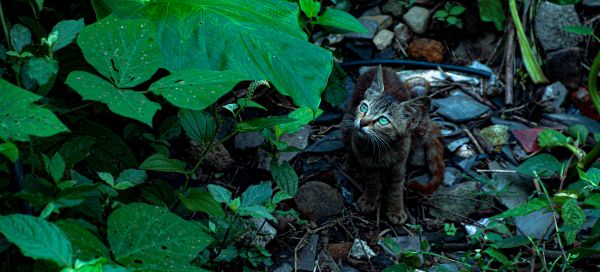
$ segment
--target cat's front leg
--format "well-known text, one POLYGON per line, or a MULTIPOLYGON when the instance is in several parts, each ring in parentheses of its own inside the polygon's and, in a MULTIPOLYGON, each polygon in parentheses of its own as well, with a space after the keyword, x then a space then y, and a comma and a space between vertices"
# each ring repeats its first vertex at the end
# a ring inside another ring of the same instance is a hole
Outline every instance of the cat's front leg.
POLYGON ((409 218, 412 222, 413 220, 410 215, 405 208, 403 196, 404 196, 405 182, 405 164, 401 165, 398 165, 392 168, 390 172, 391 176, 390 175, 389 183, 387 183, 387 208, 386 215, 389 221, 393 224, 404 224, 409 218))
POLYGON ((379 169, 361 169, 361 175, 364 180, 363 183, 365 185, 364 190, 360 198, 358 199, 357 204, 360 211, 365 212, 372 212, 376 210, 379 201, 381 189, 381 183, 380 176, 381 174, 379 169))

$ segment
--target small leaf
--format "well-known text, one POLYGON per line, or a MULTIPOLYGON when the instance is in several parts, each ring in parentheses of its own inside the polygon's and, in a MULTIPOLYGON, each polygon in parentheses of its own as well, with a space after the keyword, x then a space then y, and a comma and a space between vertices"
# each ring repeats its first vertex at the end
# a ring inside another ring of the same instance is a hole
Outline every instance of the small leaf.
POLYGON ((305 107, 300 107, 288 114, 288 118, 296 119, 295 121, 278 125, 280 129, 280 134, 291 134, 295 133, 301 129, 301 128, 309 123, 315 119, 323 113, 324 110, 318 109, 315 115, 312 109, 305 107))
POLYGON ((44 85, 48 83, 51 78, 57 74, 58 70, 58 64, 56 60, 45 57, 40 58, 32 58, 27 61, 27 72, 30 78, 35 80, 39 85, 44 85))
POLYGON ((260 131, 265 128, 268 128, 273 126, 293 122, 297 120, 288 117, 278 116, 271 116, 269 117, 252 119, 250 120, 240 122, 236 124, 236 131, 241 132, 247 132, 260 131))
POLYGON ((62 178, 64 174, 65 168, 65 163, 61 155, 57 152, 48 162, 46 165, 46 171, 48 172, 55 182, 59 182, 62 178))
POLYGON ((541 147, 547 147, 549 148, 561 146, 565 146, 571 142, 569 138, 565 136, 561 133, 553 129, 546 129, 539 133, 538 138, 538 142, 541 147))
POLYGON ((4 155, 5 156, 14 163, 15 162, 19 159, 19 152, 18 147, 14 144, 10 142, 6 142, 8 143, 4 143, 0 144, 0 154, 4 155))
POLYGON ((203 212, 207 213, 210 217, 224 218, 225 214, 221 206, 212 196, 209 192, 198 189, 193 188, 189 190, 187 195, 179 194, 178 196, 184 206, 191 211, 199 212, 203 212))
POLYGON ((363 24, 350 14, 344 11, 332 8, 328 8, 317 18, 316 24, 324 26, 332 27, 338 30, 343 33, 347 32, 360 33, 368 33, 368 31, 363 24))
MULTIPOLYGON (((585 198, 584 202, 586 205, 590 205, 596 208, 596 209, 600 209, 600 194, 596 193, 593 193, 585 198)), ((598 219, 597 224, 600 224, 600 220, 599 221, 598 219)), ((600 233, 598 233, 599 234, 600 236, 600 233)), ((600 228, 600 225, 599 226, 600 228)))
POLYGON ((564 234, 567 244, 571 245, 575 241, 576 235, 583 227, 585 222, 586 216, 581 208, 577 204, 577 199, 569 199, 562 205, 562 210, 561 217, 563 221, 563 226, 559 229, 564 232, 564 234))
POLYGON ((51 261, 62 267, 71 266, 73 263, 73 256, 71 244, 65 234, 55 225, 42 219, 28 215, 20 214, 11 214, 13 215, 0 216, 0 233, 4 234, 7 240, 17 245, 23 254, 34 259, 39 259, 51 261))
POLYGON ((63 48, 68 45, 75 40, 77 35, 84 27, 84 21, 82 17, 81 19, 77 20, 65 20, 61 21, 54 26, 51 31, 50 35, 57 35, 57 40, 52 46, 52 51, 55 52, 63 48))
POLYGON ((272 202, 273 204, 277 204, 284 200, 290 199, 293 197, 283 191, 278 191, 273 197, 272 202))
POLYGON ((141 164, 139 168, 144 170, 148 170, 164 172, 171 172, 182 173, 184 174, 188 172, 185 169, 186 163, 182 161, 174 159, 170 159, 162 154, 157 153, 149 157, 141 164))
POLYGON ((267 108, 266 108, 260 104, 252 100, 245 98, 240 98, 239 100, 238 98, 237 105, 239 105, 241 107, 247 107, 258 108, 267 111, 267 108))
POLYGON ((274 180, 282 191, 286 193, 291 196, 295 196, 297 192, 298 188, 298 177, 295 171, 287 160, 280 163, 282 164, 277 163, 275 159, 273 159, 270 164, 271 174, 274 180))
POLYGON ((459 5, 455 5, 448 11, 449 15, 453 15, 456 16, 461 14, 466 10, 465 7, 459 5))
POLYGON ((485 248, 484 252, 489 255, 497 261, 503 264, 504 266, 511 267, 513 264, 500 250, 490 247, 486 249, 485 248))
POLYGON ((265 206, 254 205, 254 206, 241 207, 237 212, 242 216, 250 216, 254 218, 259 219, 265 218, 271 220, 276 220, 265 206))
POLYGON ((445 18, 450 14, 445 10, 437 10, 434 14, 433 18, 445 18))
POLYGON ((448 16, 446 19, 446 20, 449 24, 453 25, 457 24, 458 20, 458 18, 454 16, 448 16))
POLYGON ((584 173, 578 168, 577 168, 580 175, 580 178, 590 183, 591 185, 596 187, 600 185, 600 169, 596 168, 591 168, 585 173, 584 173))
POLYGON ((232 201, 232 195, 230 191, 223 187, 218 185, 210 184, 207 186, 209 193, 213 196, 214 200, 220 203, 224 203, 228 206, 232 201))
POLYGON ((315 0, 299 0, 299 4, 301 9, 305 14, 308 18, 313 18, 317 16, 320 10, 321 4, 321 3, 315 0))
POLYGON ((115 182, 114 188, 118 190, 124 190, 135 186, 143 183, 147 179, 147 175, 145 171, 136 169, 127 169, 121 173, 115 182))
POLYGON ((257 205, 262 205, 271 198, 272 194, 271 182, 263 182, 256 185, 252 185, 247 188, 241 196, 241 206, 243 207, 257 205))
POLYGON ((589 133, 589 129, 581 124, 570 126, 567 132, 570 136, 574 137, 580 145, 584 144, 587 140, 589 133))
POLYGON ((30 30, 26 27, 20 24, 16 24, 11 28, 10 35, 11 41, 14 48, 17 53, 21 53, 23 48, 24 47, 28 45, 32 42, 30 30))
POLYGON ((180 109, 179 115, 179 119, 182 126, 187 135, 193 140, 200 143, 212 141, 215 136, 217 132, 217 125, 212 115, 206 112, 202 111, 197 111, 185 109, 180 109))
POLYGON ((548 201, 542 198, 534 198, 516 207, 510 209, 498 215, 493 216, 492 219, 501 218, 506 218, 526 215, 535 211, 540 210, 544 208, 549 208, 549 204, 548 201))
POLYGON ((517 236, 513 236, 505 238, 495 243, 495 247, 500 248, 514 248, 522 246, 530 243, 530 240, 525 236, 519 235, 517 236))
POLYGON ((66 235, 71 242, 74 254, 76 259, 84 260, 88 260, 100 257, 110 258, 110 253, 106 246, 101 242, 97 236, 84 227, 76 220, 70 219, 65 220, 60 220, 55 223, 66 235))
POLYGON ((111 173, 105 172, 98 172, 98 176, 104 181, 112 187, 114 187, 115 183, 114 178, 111 173))
POLYGON ((560 171, 561 165, 559 161, 553 156, 549 154, 540 154, 535 156, 528 159, 516 168, 517 172, 533 177, 535 171, 540 176, 551 176, 555 174, 560 171))
POLYGON ((96 143, 96 139, 90 136, 84 136, 78 136, 71 138, 64 143, 63 144, 58 151, 63 158, 67 167, 70 168, 78 162, 83 160, 90 155, 92 146, 96 143))
POLYGON ((241 205, 241 201, 239 197, 238 197, 234 199, 228 204, 228 206, 231 210, 235 212, 239 209, 241 205))

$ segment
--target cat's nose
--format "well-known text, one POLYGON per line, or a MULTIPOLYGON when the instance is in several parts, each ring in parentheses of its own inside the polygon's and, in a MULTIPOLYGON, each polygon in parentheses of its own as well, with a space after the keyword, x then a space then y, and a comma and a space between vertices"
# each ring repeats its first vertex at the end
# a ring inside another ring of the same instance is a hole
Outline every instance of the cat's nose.
POLYGON ((360 123, 360 128, 362 128, 369 125, 372 122, 369 120, 362 119, 361 121, 360 119, 359 125, 360 123))

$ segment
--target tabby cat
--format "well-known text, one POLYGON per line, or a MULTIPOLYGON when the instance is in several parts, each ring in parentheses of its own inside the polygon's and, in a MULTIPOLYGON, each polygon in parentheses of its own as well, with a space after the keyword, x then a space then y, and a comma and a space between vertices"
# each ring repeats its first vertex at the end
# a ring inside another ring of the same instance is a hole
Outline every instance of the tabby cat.
POLYGON ((396 74, 389 69, 380 68, 372 69, 359 77, 351 103, 342 123, 342 129, 345 141, 352 151, 346 162, 347 171, 357 180, 364 182, 365 188, 357 203, 360 210, 364 212, 371 212, 376 209, 380 196, 381 190, 385 188, 387 205, 386 216, 393 224, 402 224, 409 218, 403 200, 407 162, 412 165, 426 165, 431 175, 431 181, 426 184, 408 182, 409 187, 429 194, 437 188, 444 176, 443 147, 438 126, 430 120, 428 112, 430 100, 427 96, 414 98, 408 90, 404 90, 396 74))

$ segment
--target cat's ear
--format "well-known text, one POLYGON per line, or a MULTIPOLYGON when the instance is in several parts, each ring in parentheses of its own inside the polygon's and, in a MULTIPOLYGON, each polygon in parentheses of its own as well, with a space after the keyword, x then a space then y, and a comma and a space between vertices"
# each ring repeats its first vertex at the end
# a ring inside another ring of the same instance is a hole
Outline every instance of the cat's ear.
POLYGON ((402 103, 403 109, 407 118, 409 119, 407 123, 409 128, 412 129, 417 128, 420 124, 424 117, 426 117, 428 114, 431 102, 430 98, 426 96, 421 96, 402 103))
POLYGON ((366 91, 365 94, 365 98, 370 99, 368 98, 373 98, 380 95, 384 92, 384 87, 383 74, 381 65, 379 65, 376 71, 375 77, 374 78, 370 86, 366 91))

